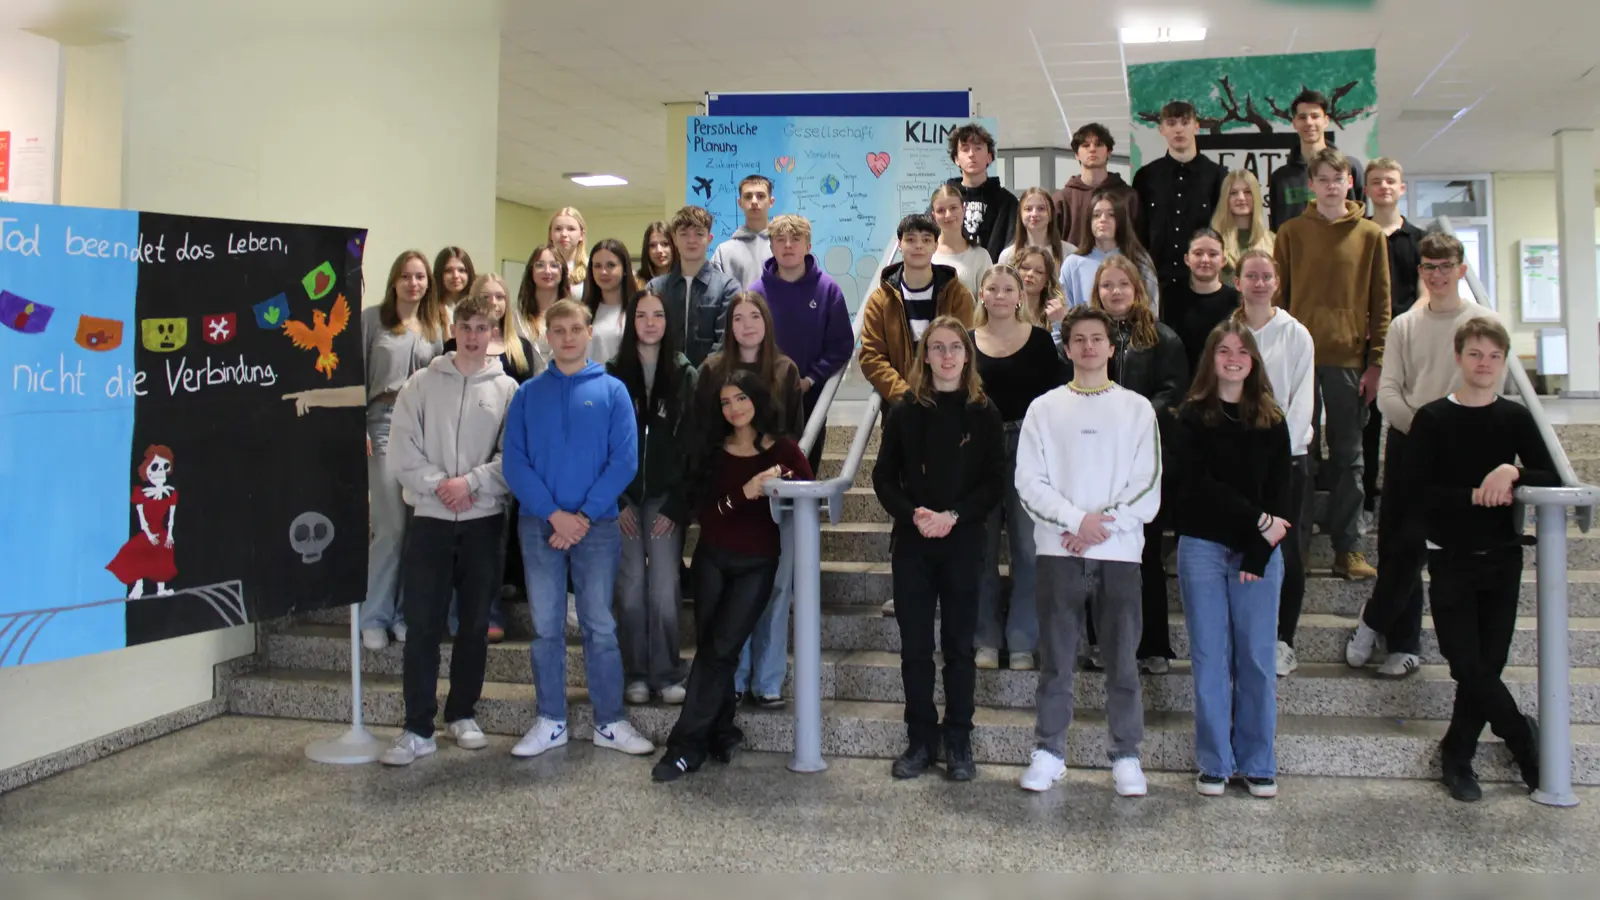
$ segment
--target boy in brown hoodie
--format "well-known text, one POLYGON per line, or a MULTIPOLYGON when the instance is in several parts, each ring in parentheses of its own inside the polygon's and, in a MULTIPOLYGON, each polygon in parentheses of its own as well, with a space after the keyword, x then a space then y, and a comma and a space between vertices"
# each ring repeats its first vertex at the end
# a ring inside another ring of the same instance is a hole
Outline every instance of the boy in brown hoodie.
POLYGON ((1369 401, 1376 396, 1390 314, 1390 286, 1385 235, 1380 227, 1364 217, 1364 205, 1345 198, 1352 181, 1350 161, 1337 150, 1328 147, 1313 155, 1307 168, 1316 202, 1281 227, 1274 250, 1281 281, 1275 303, 1305 325, 1314 340, 1318 407, 1326 413, 1327 463, 1334 471, 1327 520, 1335 554, 1333 574, 1351 580, 1367 580, 1378 574, 1355 547, 1359 537, 1358 522, 1363 503, 1362 431, 1369 401))
POLYGON ((1080 165, 1080 174, 1072 176, 1063 188, 1052 195, 1063 237, 1075 247, 1091 246, 1094 240, 1090 232, 1092 200, 1095 191, 1101 188, 1117 192, 1118 204, 1126 210, 1131 223, 1136 223, 1135 215, 1139 206, 1135 192, 1117 173, 1108 172, 1108 162, 1116 144, 1111 132, 1102 124, 1096 122, 1083 125, 1074 133, 1071 146, 1080 165))
POLYGON ((940 232, 930 215, 914 213, 903 218, 896 229, 903 261, 885 268, 879 285, 867 300, 863 316, 859 364, 862 372, 887 405, 906 391, 917 342, 930 322, 941 315, 957 317, 967 329, 972 327, 974 297, 960 281, 953 267, 931 263, 940 232))

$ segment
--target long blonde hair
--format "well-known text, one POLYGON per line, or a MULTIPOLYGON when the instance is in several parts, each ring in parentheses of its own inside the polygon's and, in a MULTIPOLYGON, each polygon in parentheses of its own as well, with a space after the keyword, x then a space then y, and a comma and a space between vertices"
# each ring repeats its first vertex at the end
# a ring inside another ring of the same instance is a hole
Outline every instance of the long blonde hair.
POLYGON ((1130 280, 1134 293, 1134 300, 1125 318, 1132 331, 1130 349, 1148 349, 1155 346, 1159 340, 1156 317, 1150 305, 1148 291, 1143 277, 1135 263, 1125 255, 1117 254, 1105 258, 1095 273, 1090 306, 1110 314, 1103 304, 1100 295, 1100 280, 1109 269, 1120 269, 1130 280))
POLYGON ((1274 250, 1275 238, 1269 227, 1262 189, 1255 175, 1243 169, 1229 171, 1222 182, 1220 198, 1210 226, 1222 236, 1224 269, 1237 273, 1244 250, 1259 249, 1271 254, 1274 250), (1241 182, 1247 186, 1252 196, 1252 211, 1248 245, 1241 245, 1239 231, 1229 207, 1229 196, 1235 184, 1241 182))
POLYGON ((516 320, 514 302, 510 296, 508 287, 500 275, 491 271, 476 276, 469 286, 465 296, 469 298, 482 298, 489 283, 498 284, 506 294, 505 313, 496 323, 501 332, 501 338, 506 356, 518 374, 526 374, 530 369, 529 360, 523 350, 521 334, 515 324, 516 320))
POLYGON ((1057 259, 1053 249, 1037 246, 1027 246, 1016 252, 1012 259, 1011 265, 1017 269, 1020 276, 1020 270, 1030 257, 1040 256, 1044 264, 1046 282, 1040 293, 1038 308, 1027 297, 1024 288, 1024 304, 1027 308, 1033 324, 1043 324, 1045 318, 1043 306, 1050 300, 1055 299, 1066 305, 1066 297, 1062 289, 1059 275, 1062 261, 1057 259))
POLYGON ((587 274, 588 247, 587 242, 587 226, 584 218, 577 208, 563 207, 553 214, 547 227, 547 239, 552 245, 556 244, 553 235, 553 227, 557 218, 564 216, 574 219, 580 228, 580 239, 571 254, 572 258, 567 260, 569 271, 569 286, 576 287, 584 284, 587 274))
POLYGON ((931 368, 927 361, 927 349, 930 338, 936 330, 945 329, 953 332, 958 336, 964 347, 964 365, 961 380, 969 403, 983 403, 985 398, 980 377, 976 369, 976 350, 970 334, 962 322, 954 316, 944 315, 936 318, 930 323, 917 347, 910 375, 910 389, 907 393, 918 403, 925 406, 934 406, 934 388, 931 368))
MULTIPOLYGON (((929 201, 929 215, 932 216, 933 207, 941 197, 952 197, 960 204, 964 206, 964 198, 961 190, 953 185, 945 182, 935 189, 929 201)), ((958 225, 955 231, 967 248, 974 246, 973 242, 967 240, 963 228, 958 225)), ((940 241, 944 241, 943 232, 943 227, 939 225, 940 231, 940 241)))
POLYGON ((427 341, 440 341, 445 340, 449 330, 449 313, 440 300, 435 280, 427 258, 421 251, 413 249, 402 252, 397 256, 391 267, 380 307, 380 323, 391 332, 397 334, 404 333, 406 327, 398 312, 397 282, 405 265, 414 259, 420 262, 427 276, 427 287, 415 313, 421 334, 427 341))
POLYGON ((985 327, 989 321, 988 309, 981 299, 983 288, 994 279, 1000 277, 1009 277, 1017 284, 1019 299, 1015 316, 1020 323, 1030 326, 1038 325, 1038 321, 1029 306, 1020 273, 1011 264, 998 264, 988 269, 980 281, 974 327, 985 327))

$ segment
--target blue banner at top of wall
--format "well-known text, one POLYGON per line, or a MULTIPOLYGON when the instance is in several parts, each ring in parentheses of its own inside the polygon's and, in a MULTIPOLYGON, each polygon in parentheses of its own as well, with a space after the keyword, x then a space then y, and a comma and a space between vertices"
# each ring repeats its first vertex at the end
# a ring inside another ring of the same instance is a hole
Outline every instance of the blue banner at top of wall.
POLYGON ((846 91, 806 93, 771 92, 765 93, 707 93, 706 98, 707 116, 761 116, 906 117, 926 118, 931 117, 966 118, 972 114, 969 90, 951 91, 851 92, 846 91))

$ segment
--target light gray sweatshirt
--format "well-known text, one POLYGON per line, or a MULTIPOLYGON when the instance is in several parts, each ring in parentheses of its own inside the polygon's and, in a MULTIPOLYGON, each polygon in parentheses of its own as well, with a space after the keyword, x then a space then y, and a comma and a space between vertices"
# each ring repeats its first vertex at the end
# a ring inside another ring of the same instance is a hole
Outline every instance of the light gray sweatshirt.
POLYGON ((709 261, 710 265, 733 278, 737 282, 739 291, 744 291, 763 276, 763 265, 772 255, 769 235, 766 231, 754 232, 741 225, 728 239, 717 245, 709 261))
POLYGON ((500 467, 505 418, 518 385, 492 357, 482 370, 467 378, 454 366, 455 351, 434 358, 426 368, 413 374, 400 390, 394 408, 387 459, 388 470, 402 484, 404 499, 420 515, 455 522, 501 514, 508 489, 500 467), (450 511, 434 492, 443 481, 464 475, 472 491, 473 506, 461 514, 450 511))

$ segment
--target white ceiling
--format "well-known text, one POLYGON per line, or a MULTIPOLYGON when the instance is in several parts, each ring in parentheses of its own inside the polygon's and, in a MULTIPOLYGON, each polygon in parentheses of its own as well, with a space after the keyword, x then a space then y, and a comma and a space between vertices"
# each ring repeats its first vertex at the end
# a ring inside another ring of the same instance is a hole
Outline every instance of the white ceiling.
MULTIPOLYGON (((1554 131, 1566 127, 1595 128, 1600 119, 1600 3, 1590 0, 1377 0, 1372 11, 1317 10, 1312 0, 1193 0, 1166 12, 1150 6, 1019 0, 920 0, 875 4, 851 0, 653 0, 614 7, 510 1, 502 30, 499 163, 499 196, 531 205, 608 208, 660 205, 666 156, 664 103, 700 100, 706 91, 870 90, 971 88, 983 115, 998 119, 1000 147, 1067 146, 1071 128, 1096 119, 1125 135, 1128 117, 1117 26, 1194 21, 1210 29, 1204 43, 1126 46, 1126 62, 1368 48, 1377 49, 1381 146, 1417 174, 1552 169, 1554 131), (585 189, 560 177, 577 171, 620 174, 631 181, 625 188, 585 189), (1470 111, 1435 140, 1444 120, 1406 121, 1403 113, 1470 107, 1470 111)), ((1323 0, 1331 8, 1361 0, 1323 0)))

